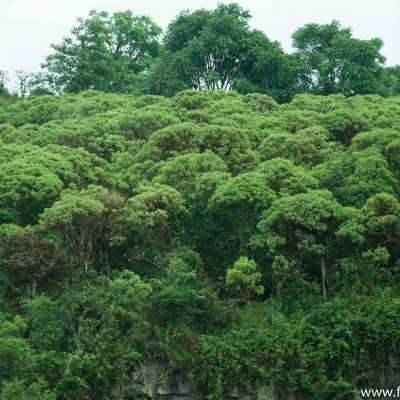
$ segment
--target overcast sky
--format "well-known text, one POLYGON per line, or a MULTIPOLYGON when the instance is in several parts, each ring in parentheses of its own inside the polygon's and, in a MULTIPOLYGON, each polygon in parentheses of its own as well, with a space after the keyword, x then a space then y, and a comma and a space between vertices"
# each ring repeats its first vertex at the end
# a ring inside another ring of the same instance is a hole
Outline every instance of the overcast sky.
MULTIPOLYGON (((38 70, 43 59, 50 51, 49 47, 50 43, 59 43, 63 36, 67 35, 77 18, 86 16, 90 9, 103 10, 111 12, 131 9, 135 14, 151 16, 163 29, 182 9, 214 8, 218 2, 228 3, 233 1, 192 0, 45 0, 0 0, 0 70, 9 70, 22 69, 33 72, 38 70)), ((334 19, 339 20, 343 26, 351 26, 355 37, 366 39, 373 37, 381 37, 385 43, 383 50, 388 65, 400 64, 400 0, 238 0, 238 4, 252 13, 251 25, 256 28, 265 32, 270 39, 280 41, 287 52, 291 50, 291 33, 298 27, 310 22, 326 23, 334 19)))

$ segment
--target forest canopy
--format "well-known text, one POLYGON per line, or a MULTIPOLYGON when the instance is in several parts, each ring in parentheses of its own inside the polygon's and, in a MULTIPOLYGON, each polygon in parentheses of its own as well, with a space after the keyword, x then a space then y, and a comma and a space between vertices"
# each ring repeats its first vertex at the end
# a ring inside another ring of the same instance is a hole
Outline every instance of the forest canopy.
POLYGON ((0 391, 2 399, 110 399, 129 398, 129 378, 151 359, 169 366, 165 378, 181 370, 192 387, 213 399, 226 398, 234 386, 244 394, 256 390, 255 382, 272 388, 280 398, 286 398, 288 387, 300 398, 327 399, 351 399, 357 388, 390 378, 389 361, 396 357, 400 339, 396 322, 400 316, 399 293, 400 206, 399 201, 400 131, 400 97, 300 94, 283 106, 263 93, 242 95, 235 92, 190 90, 182 91, 171 98, 85 91, 78 94, 32 96, 4 104, 0 109, 0 267, 2 283, 0 325, 0 391))

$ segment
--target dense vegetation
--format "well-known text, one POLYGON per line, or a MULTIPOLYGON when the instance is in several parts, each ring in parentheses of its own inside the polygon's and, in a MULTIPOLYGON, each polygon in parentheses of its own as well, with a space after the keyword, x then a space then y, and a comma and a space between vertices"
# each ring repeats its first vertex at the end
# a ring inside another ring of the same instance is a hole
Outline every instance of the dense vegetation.
MULTIPOLYGON (((212 90, 219 89, 226 90, 233 89, 243 94, 258 92, 269 95, 280 103, 290 101, 296 93, 308 93, 326 95, 340 93, 348 96, 358 94, 378 94, 384 96, 400 94, 400 66, 385 67, 385 58, 381 52, 383 41, 378 38, 363 40, 354 38, 350 28, 343 28, 337 20, 323 25, 312 23, 299 28, 292 35, 293 54, 286 54, 279 43, 270 39, 262 32, 251 28, 249 24, 250 13, 236 4, 219 4, 215 10, 198 9, 192 12, 184 11, 171 22, 163 36, 161 28, 149 17, 136 16, 130 11, 118 12, 111 15, 105 12, 92 11, 86 19, 80 19, 69 35, 60 43, 52 45, 52 51, 42 64, 43 71, 32 75, 22 70, 16 72, 18 91, 22 96, 32 93, 75 93, 90 89, 113 93, 136 93, 171 96, 182 90, 189 89, 212 90)), ((0 72, 0 93, 2 77, 0 72)))
POLYGON ((400 95, 400 67, 385 67, 381 39, 359 40, 336 21, 326 25, 308 24, 293 33, 293 54, 286 54, 279 44, 249 26, 249 13, 235 4, 220 5, 215 9, 180 13, 164 33, 149 17, 135 16, 129 11, 112 14, 91 11, 47 57, 40 75, 17 71, 20 98, 9 93, 0 70, 0 400, 127 400, 132 376, 150 361, 166 366, 165 382, 177 372, 208 400, 227 399, 234 389, 254 396, 258 386, 270 387, 280 399, 335 400, 355 400, 359 388, 386 386, 400 361, 400 299, 400 95))
POLYGON ((375 386, 399 351, 400 340, 399 322, 400 214, 399 194, 400 164, 400 98, 371 95, 347 97, 340 94, 327 96, 297 95, 291 103, 280 105, 264 94, 186 90, 171 98, 112 94, 90 91, 60 96, 41 96, 1 103, 0 113, 0 267, 2 283, 0 325, 0 399, 120 399, 131 374, 148 360, 161 360, 175 370, 182 370, 194 386, 213 399, 222 399, 233 385, 251 393, 255 382, 266 383, 284 398, 288 386, 311 399, 353 399, 356 387, 375 386))

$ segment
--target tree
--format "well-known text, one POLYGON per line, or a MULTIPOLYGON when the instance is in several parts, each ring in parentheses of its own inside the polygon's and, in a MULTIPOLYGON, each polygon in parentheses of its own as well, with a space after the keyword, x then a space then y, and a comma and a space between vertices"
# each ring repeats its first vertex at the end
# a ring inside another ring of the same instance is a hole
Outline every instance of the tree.
POLYGON ((226 241, 233 240, 231 247, 235 252, 239 249, 244 250, 248 244, 248 240, 259 220, 261 212, 269 207, 275 197, 275 193, 268 187, 263 176, 253 172, 249 172, 230 179, 225 183, 216 189, 214 194, 209 201, 209 207, 216 219, 224 228, 222 232, 221 244, 226 241))
POLYGON ((257 265, 255 261, 247 258, 248 257, 240 257, 234 264, 232 267, 228 268, 226 275, 226 284, 232 288, 233 292, 243 300, 249 302, 252 296, 256 294, 260 295, 264 293, 264 287, 259 284, 261 280, 261 273, 257 272, 257 265))
POLYGON ((189 153, 195 153, 199 151, 200 145, 202 139, 201 128, 191 123, 182 123, 169 126, 163 129, 157 131, 152 134, 148 143, 147 146, 152 146, 159 150, 159 158, 164 159, 168 159, 180 154, 189 153))
POLYGON ((183 12, 169 25, 164 42, 165 50, 176 54, 174 59, 180 75, 183 80, 188 86, 203 90, 228 89, 232 84, 234 79, 238 72, 240 56, 244 51, 244 39, 248 29, 249 13, 235 4, 225 5, 220 4, 214 11, 198 10, 192 13, 183 12))
MULTIPOLYGON (((153 178, 153 182, 165 184, 177 189, 186 199, 188 206, 192 205, 195 195, 194 191, 196 186, 196 179, 198 179, 204 174, 215 172, 225 173, 227 169, 226 165, 223 160, 212 152, 207 150, 205 153, 195 153, 180 155, 158 164, 157 171, 157 175, 153 178)), ((230 176, 227 172, 225 176, 230 176)))
POLYGON ((385 193, 378 193, 367 200, 367 201, 362 209, 364 217, 366 229, 366 236, 369 242, 369 248, 372 249, 381 246, 387 248, 394 259, 397 259, 400 255, 398 250, 400 242, 400 205, 397 199, 392 195, 385 193))
POLYGON ((62 189, 63 185, 58 176, 48 169, 42 166, 21 161, 15 160, 0 165, 0 200, 3 210, 3 215, 7 218, 5 222, 17 222, 23 225, 37 222, 38 216, 45 208, 50 206, 58 197, 62 189), (4 213, 8 209, 8 218, 4 213))
POLYGON ((320 164, 322 160, 327 159, 332 155, 337 147, 337 143, 329 143, 326 139, 326 135, 324 131, 319 129, 306 128, 299 131, 295 134, 281 133, 273 133, 269 135, 260 143, 259 149, 262 161, 279 157, 292 161, 296 165, 305 165, 320 164))
POLYGON ((65 369, 57 385, 64 398, 72 399, 93 398, 101 400, 122 398, 130 376, 135 372, 141 373, 141 360, 145 353, 145 341, 150 327, 146 313, 146 309, 152 289, 150 285, 142 281, 139 276, 131 271, 125 270, 119 272, 115 271, 112 276, 98 275, 91 271, 73 282, 73 286, 59 300, 59 312, 63 315, 63 319, 69 321, 75 332, 68 357, 68 365, 65 369))
POLYGON ((193 88, 201 90, 228 90, 235 87, 242 87, 246 86, 242 81, 248 79, 261 87, 265 92, 280 85, 279 75, 284 62, 284 53, 277 42, 272 42, 261 32, 251 30, 248 24, 250 14, 234 3, 225 5, 220 3, 215 10, 211 11, 203 9, 197 10, 192 13, 186 11, 181 13, 169 26, 165 35, 163 52, 161 57, 150 75, 152 81, 157 80, 156 86, 150 81, 150 92, 170 95, 186 88, 193 88))
POLYGON ((302 192, 306 192, 311 189, 316 189, 318 186, 318 181, 305 169, 301 167, 293 165, 292 161, 282 158, 274 158, 260 164, 257 169, 257 172, 263 175, 268 186, 280 196, 287 195, 294 195, 302 192))
POLYGON ((313 23, 300 28, 292 34, 293 46, 296 50, 294 55, 300 67, 299 83, 301 91, 310 91, 314 93, 327 95, 334 93, 342 93, 346 95, 373 93, 379 93, 381 89, 381 81, 383 73, 383 67, 385 60, 384 56, 380 53, 383 43, 381 39, 362 40, 353 38, 350 28, 342 28, 338 21, 333 21, 329 24, 321 25, 313 23))
POLYGON ((5 320, 3 314, 1 314, 0 333, 0 372, 1 382, 17 378, 22 378, 26 376, 29 378, 32 376, 27 376, 31 370, 32 373, 35 362, 34 352, 27 340, 23 338, 24 333, 27 327, 21 316, 17 316, 10 320, 5 320))
POLYGON ((295 93, 296 88, 295 86, 297 75, 296 65, 290 55, 284 53, 279 42, 272 41, 261 31, 253 30, 248 35, 246 48, 242 56, 242 61, 240 67, 240 73, 234 81, 233 88, 241 93, 251 93, 255 92, 268 94, 279 102, 286 102, 290 100, 295 93))
POLYGON ((17 87, 16 88, 17 92, 20 97, 26 97, 29 95, 30 91, 30 82, 32 75, 32 74, 24 70, 16 70, 15 72, 15 76, 17 81, 16 83, 17 87))
POLYGON ((395 193, 398 189, 397 182, 390 171, 387 163, 383 156, 378 153, 365 151, 365 153, 361 152, 355 157, 354 170, 352 174, 345 179, 344 193, 347 204, 363 206, 367 199, 378 193, 395 193))
POLYGON ((132 260, 141 261, 147 260, 146 253, 153 257, 159 252, 163 252, 170 250, 175 233, 180 233, 179 228, 183 227, 179 220, 186 215, 186 210, 182 196, 178 191, 168 186, 157 184, 151 186, 144 186, 139 189, 139 193, 127 201, 124 211, 127 231, 128 231, 129 243, 128 259, 132 260), (178 227, 178 232, 174 232, 176 227, 178 227))
MULTIPOLYGON (((320 282, 323 296, 326 300, 328 293, 329 267, 339 258, 338 237, 342 240, 346 239, 353 243, 352 253, 363 240, 363 229, 357 221, 359 217, 356 210, 342 208, 329 191, 323 190, 310 190, 310 191, 292 196, 286 196, 276 200, 264 215, 258 225, 258 234, 254 235, 252 241, 253 247, 263 249, 273 260, 273 266, 278 276, 281 268, 293 268, 292 274, 307 274, 320 282)), ((344 258, 344 253, 339 256, 344 258)))
POLYGON ((163 320, 167 324, 173 320, 177 324, 182 325, 188 328, 191 326, 199 326, 201 321, 205 324, 212 322, 206 318, 212 309, 212 303, 214 299, 214 295, 210 289, 205 283, 200 281, 197 271, 187 264, 181 259, 173 256, 167 265, 164 273, 161 278, 153 280, 153 286, 155 289, 153 296, 153 303, 156 312, 163 320))
POLYGON ((210 150, 223 159, 227 165, 230 172, 235 175, 252 169, 252 167, 258 163, 258 154, 251 150, 251 145, 246 130, 240 128, 234 127, 214 125, 208 125, 204 130, 204 134, 200 149, 206 149, 210 150))
POLYGON ((349 146, 353 137, 358 133, 366 130, 369 122, 366 116, 349 109, 339 109, 328 112, 322 119, 322 123, 329 132, 331 138, 342 143, 347 146, 349 146))
POLYGON ((64 192, 60 200, 53 204, 51 208, 46 209, 41 218, 41 224, 43 228, 52 230, 62 234, 76 259, 83 264, 86 271, 95 254, 100 251, 105 252, 105 262, 107 262, 107 248, 118 243, 121 239, 118 235, 118 222, 123 203, 123 199, 116 193, 111 192, 99 186, 91 185, 87 188, 80 191, 74 190, 68 190, 64 192))
POLYGON ((92 10, 87 19, 79 19, 77 25, 71 30, 71 36, 64 38, 61 44, 52 45, 54 53, 48 56, 42 66, 46 73, 41 77, 50 86, 55 86, 67 92, 78 92, 82 90, 95 89, 111 92, 130 92, 134 90, 137 77, 147 69, 152 58, 157 55, 159 46, 157 38, 162 31, 149 17, 141 16, 134 16, 131 11, 117 12, 110 16, 107 12, 97 12, 92 10))
POLYGON ((62 248, 62 244, 60 240, 55 240, 56 238, 44 234, 37 225, 24 227, 8 224, 2 224, 0 227, 0 267, 5 272, 12 283, 11 288, 18 291, 24 291, 33 295, 44 288, 48 287, 51 283, 60 279, 66 272, 70 273, 68 256, 62 248))

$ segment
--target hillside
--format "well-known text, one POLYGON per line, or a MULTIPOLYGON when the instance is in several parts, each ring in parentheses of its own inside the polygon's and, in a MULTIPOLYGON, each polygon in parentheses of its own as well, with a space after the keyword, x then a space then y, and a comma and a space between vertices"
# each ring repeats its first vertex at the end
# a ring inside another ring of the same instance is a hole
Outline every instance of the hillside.
POLYGON ((46 95, 3 101, 0 111, 0 399, 56 400, 161 398, 166 399, 244 399, 247 394, 263 399, 333 400, 358 398, 360 388, 399 386, 400 258, 400 97, 299 94, 282 106, 264 94, 241 95, 235 92, 185 90, 172 97, 107 94, 93 90, 59 96, 46 95))

